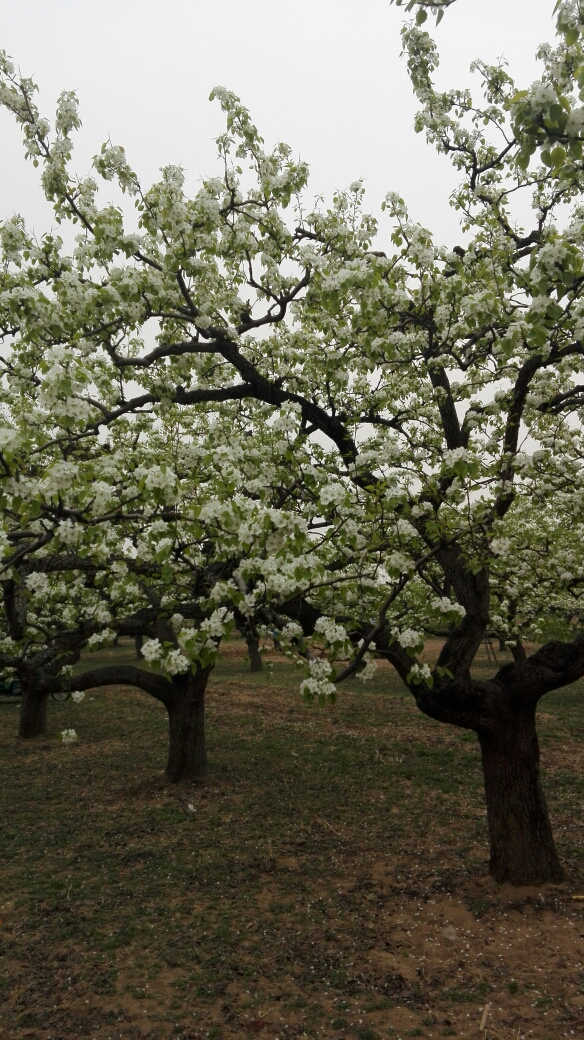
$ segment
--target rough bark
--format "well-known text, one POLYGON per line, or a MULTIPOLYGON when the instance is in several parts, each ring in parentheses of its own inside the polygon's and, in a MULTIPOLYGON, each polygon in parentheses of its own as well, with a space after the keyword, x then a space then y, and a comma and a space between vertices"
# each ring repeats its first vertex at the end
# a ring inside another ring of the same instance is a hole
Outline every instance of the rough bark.
POLYGON ((168 706, 169 724, 169 751, 166 769, 166 775, 171 782, 199 779, 206 775, 207 765, 205 733, 205 690, 211 669, 207 668, 198 671, 195 675, 176 676, 173 681, 174 695, 172 704, 168 706))
POLYGON ((47 734, 47 706, 48 694, 35 692, 33 688, 27 683, 21 683, 22 694, 18 734, 20 738, 28 739, 47 734))
POLYGON ((535 708, 511 712, 504 725, 493 732, 479 731, 479 740, 482 754, 490 845, 489 873, 500 883, 509 882, 515 885, 535 885, 563 880, 564 874, 555 848, 547 805, 541 783, 539 763, 539 748, 535 722, 535 708))
POLYGON ((259 639, 250 637, 246 640, 248 652, 250 659, 250 672, 256 672, 261 671, 263 666, 262 657, 259 648, 259 639))
POLYGON ((437 680, 434 687, 419 686, 413 690, 419 708, 430 717, 476 731, 481 746, 490 841, 490 872, 497 881, 519 885, 557 882, 564 876, 554 843, 549 815, 540 777, 538 741, 535 722, 537 703, 544 694, 573 682, 584 674, 584 636, 571 643, 550 642, 530 657, 502 666, 492 680, 481 682, 469 678, 458 680, 437 680))

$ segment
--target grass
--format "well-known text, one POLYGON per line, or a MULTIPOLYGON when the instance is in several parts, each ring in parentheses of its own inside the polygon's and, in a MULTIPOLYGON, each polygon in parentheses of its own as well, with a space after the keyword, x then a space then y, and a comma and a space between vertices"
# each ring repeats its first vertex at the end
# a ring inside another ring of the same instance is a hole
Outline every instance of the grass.
MULTIPOLYGON (((211 681, 208 702, 209 777, 203 784, 171 786, 163 781, 167 723, 162 707, 140 692, 114 688, 91 692, 82 705, 50 703, 48 738, 26 743, 15 740, 17 707, 0 704, 2 820, 0 894, 0 1039, 140 1038, 333 1037, 476 1036, 484 1003, 493 1005, 484 1037, 583 1035, 582 904, 570 898, 584 890, 583 837, 580 816, 584 780, 578 757, 584 725, 581 684, 545 698, 540 725, 545 782, 561 854, 569 870, 569 883, 540 891, 499 888, 486 877, 488 851, 479 756, 474 738, 421 717, 389 668, 380 670, 374 684, 344 688, 335 708, 306 707, 297 696, 298 672, 284 661, 256 675, 248 674, 239 644, 230 644, 211 681), (56 734, 72 725, 80 735, 78 745, 61 745, 56 734)), ((132 647, 123 646, 92 660, 133 659, 132 647)))

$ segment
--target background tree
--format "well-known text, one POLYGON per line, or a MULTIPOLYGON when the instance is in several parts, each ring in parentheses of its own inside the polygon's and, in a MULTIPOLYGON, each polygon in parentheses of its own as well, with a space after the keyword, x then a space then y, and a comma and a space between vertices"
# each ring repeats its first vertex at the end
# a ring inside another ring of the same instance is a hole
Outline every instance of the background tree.
POLYGON ((162 701, 169 715, 170 741, 167 775, 173 781, 205 773, 204 692, 222 640, 236 617, 241 628, 248 627, 272 599, 303 593, 322 575, 321 543, 311 538, 301 508, 287 508, 289 469, 280 456, 290 443, 275 423, 268 429, 258 416, 254 432, 233 413, 217 424, 211 411, 187 417, 183 424, 171 412, 145 432, 144 421, 114 423, 107 440, 81 439, 65 454, 62 443, 51 440, 30 397, 26 423, 3 428, 4 631, 0 649, 0 663, 8 674, 18 673, 23 693, 19 735, 31 737, 46 730, 46 703, 49 693, 116 684, 135 686, 162 701), (114 663, 71 674, 83 651, 112 644, 120 636, 140 637, 148 669, 114 663))

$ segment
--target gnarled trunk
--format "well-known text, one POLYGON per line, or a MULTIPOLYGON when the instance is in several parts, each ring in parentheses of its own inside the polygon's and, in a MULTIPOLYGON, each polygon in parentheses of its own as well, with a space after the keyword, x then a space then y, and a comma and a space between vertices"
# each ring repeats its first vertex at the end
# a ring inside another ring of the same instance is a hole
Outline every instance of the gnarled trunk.
POLYGON ((566 644, 547 645, 523 663, 504 665, 492 680, 480 681, 471 679, 437 682, 433 688, 418 688, 416 699, 421 710, 432 718, 476 731, 481 748, 490 843, 489 872, 497 882, 518 885, 538 885, 563 880, 564 874, 555 847, 547 805, 541 782, 539 747, 536 729, 536 708, 538 699, 549 683, 559 684, 557 671, 552 670, 554 659, 568 656, 559 652, 566 644))
POLYGON ((521 710, 509 711, 505 725, 496 727, 494 731, 479 731, 484 777, 491 851, 490 855, 489 872, 498 883, 509 882, 515 885, 527 885, 561 881, 564 875, 555 847, 545 796, 541 784, 539 761, 539 748, 535 722, 535 707, 530 706, 521 710))
POLYGON ((47 703, 48 697, 46 693, 40 696, 34 693, 30 686, 26 683, 21 683, 22 695, 18 736, 27 739, 47 734, 47 703))
POLYGON ((206 773, 205 714, 205 691, 211 668, 197 670, 195 675, 191 674, 175 676, 172 684, 175 695, 168 710, 169 718, 169 751, 166 772, 168 779, 172 782, 202 778, 206 773))
POLYGON ((263 666, 262 659, 259 648, 259 640, 256 638, 250 637, 246 640, 248 652, 250 659, 250 672, 256 672, 261 671, 263 666))

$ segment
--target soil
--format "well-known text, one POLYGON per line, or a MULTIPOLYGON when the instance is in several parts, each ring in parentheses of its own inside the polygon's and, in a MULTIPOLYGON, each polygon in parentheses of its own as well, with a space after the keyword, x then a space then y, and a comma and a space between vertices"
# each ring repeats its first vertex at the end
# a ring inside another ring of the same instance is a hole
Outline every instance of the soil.
POLYGON ((335 708, 314 709, 298 700, 298 671, 277 661, 257 675, 246 674, 245 648, 233 643, 211 682, 208 712, 209 777, 201 784, 168 785, 160 772, 165 760, 166 719, 158 703, 123 687, 92 692, 82 705, 51 704, 48 738, 17 742, 15 705, 0 706, 1 786, 4 810, 0 838, 0 1038, 42 1040, 173 1038, 177 1040, 320 1037, 326 1040, 454 1036, 509 1040, 584 1037, 584 851, 582 818, 584 705, 579 684, 546 699, 539 717, 545 787, 568 880, 562 885, 520 889, 497 885, 486 875, 488 854, 479 757, 474 737, 421 718, 389 669, 382 666, 375 682, 343 691, 335 708), (80 737, 75 745, 60 744, 57 732, 73 725, 80 737))

